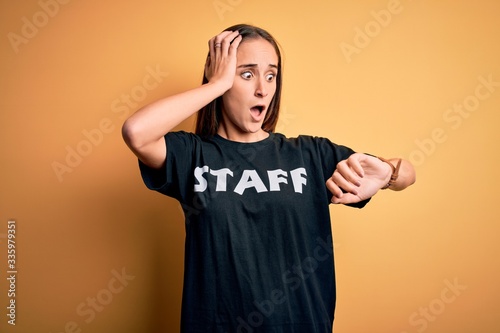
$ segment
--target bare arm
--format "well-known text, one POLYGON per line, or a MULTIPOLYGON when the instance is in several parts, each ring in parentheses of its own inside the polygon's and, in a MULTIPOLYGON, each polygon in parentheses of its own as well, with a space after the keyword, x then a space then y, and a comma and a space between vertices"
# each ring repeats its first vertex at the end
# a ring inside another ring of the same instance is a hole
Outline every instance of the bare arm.
POLYGON ((166 156, 166 147, 164 139, 164 135, 169 132, 176 126, 196 112, 221 94, 222 89, 216 84, 212 84, 208 83, 197 88, 159 100, 140 109, 125 121, 122 130, 123 137, 128 146, 141 161, 152 168, 159 168, 164 164, 166 156))
POLYGON ((161 99, 142 108, 126 120, 122 128, 122 134, 125 142, 136 156, 145 164, 153 168, 161 168, 165 162, 167 148, 165 144, 164 135, 169 132, 176 126, 231 88, 234 80, 236 65, 236 52, 241 39, 238 32, 232 32, 226 31, 209 40, 210 58, 204 71, 209 79, 208 83, 185 92, 161 99))

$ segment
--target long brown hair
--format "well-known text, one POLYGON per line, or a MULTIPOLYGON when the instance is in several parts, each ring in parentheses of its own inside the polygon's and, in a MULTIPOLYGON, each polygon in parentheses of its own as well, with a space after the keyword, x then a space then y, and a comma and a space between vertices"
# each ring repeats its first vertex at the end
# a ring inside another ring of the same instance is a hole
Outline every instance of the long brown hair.
MULTIPOLYGON (((274 48, 278 57, 278 69, 276 79, 276 90, 267 112, 266 117, 262 125, 262 130, 269 132, 274 132, 278 119, 281 99, 282 77, 282 62, 280 48, 277 42, 272 35, 263 29, 251 25, 243 24, 239 24, 227 28, 223 31, 238 31, 242 38, 242 42, 248 39, 262 38, 270 43, 274 48)), ((205 137, 216 135, 222 116, 222 97, 220 96, 208 104, 199 111, 197 115, 195 134, 205 137)), ((207 75, 204 75, 202 84, 208 83, 207 75)))

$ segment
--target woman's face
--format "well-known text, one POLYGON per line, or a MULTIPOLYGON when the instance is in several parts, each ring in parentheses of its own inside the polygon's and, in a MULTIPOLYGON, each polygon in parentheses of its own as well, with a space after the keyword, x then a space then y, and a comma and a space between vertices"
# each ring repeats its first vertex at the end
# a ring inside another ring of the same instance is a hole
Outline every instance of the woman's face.
POLYGON ((222 97, 223 102, 222 115, 222 122, 219 127, 218 134, 232 141, 249 142, 259 141, 269 135, 261 128, 276 90, 276 79, 278 72, 278 56, 272 44, 261 38, 244 40, 239 46, 237 52, 237 64, 236 73, 233 85, 222 97))

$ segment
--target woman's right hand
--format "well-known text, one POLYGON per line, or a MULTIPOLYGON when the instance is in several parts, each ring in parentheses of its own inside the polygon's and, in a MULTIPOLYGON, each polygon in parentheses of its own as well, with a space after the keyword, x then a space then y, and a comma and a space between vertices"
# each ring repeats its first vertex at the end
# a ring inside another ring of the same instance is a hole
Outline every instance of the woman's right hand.
POLYGON ((209 45, 209 53, 205 67, 205 75, 210 83, 215 83, 217 82, 223 84, 226 91, 231 88, 233 84, 236 72, 237 56, 237 49, 242 39, 242 37, 238 31, 225 31, 210 39, 208 43, 209 45))

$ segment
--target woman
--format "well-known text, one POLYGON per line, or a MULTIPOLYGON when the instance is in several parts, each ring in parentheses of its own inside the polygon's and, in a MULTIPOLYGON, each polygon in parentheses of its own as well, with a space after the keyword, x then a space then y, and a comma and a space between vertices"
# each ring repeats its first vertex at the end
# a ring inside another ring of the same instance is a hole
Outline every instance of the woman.
POLYGON ((329 203, 344 204, 362 208, 382 187, 400 191, 415 182, 415 174, 411 164, 400 159, 382 160, 373 156, 358 153, 323 138, 304 136, 289 138, 274 132, 279 112, 282 79, 280 50, 274 38, 266 31, 250 25, 236 25, 210 39, 203 84, 185 92, 159 100, 139 110, 124 123, 123 132, 126 143, 139 159, 141 174, 148 188, 175 198, 182 204, 186 219, 185 269, 181 327, 181 332, 332 332, 335 302, 335 281, 329 203), (174 127, 199 110, 195 133, 171 132, 174 127))

